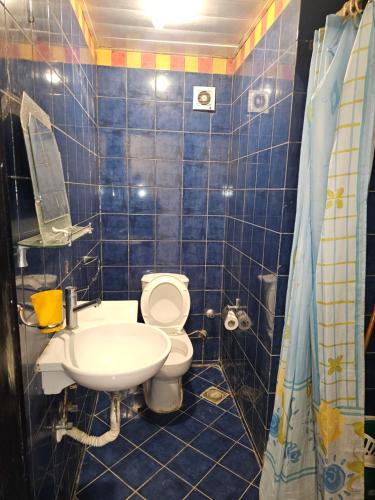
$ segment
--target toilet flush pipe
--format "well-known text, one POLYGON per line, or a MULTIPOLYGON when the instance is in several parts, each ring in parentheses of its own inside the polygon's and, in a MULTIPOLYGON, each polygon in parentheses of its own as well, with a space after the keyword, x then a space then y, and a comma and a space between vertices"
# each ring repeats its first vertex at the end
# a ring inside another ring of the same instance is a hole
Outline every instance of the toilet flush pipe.
POLYGON ((62 436, 66 435, 83 444, 95 447, 101 447, 117 439, 120 432, 120 423, 121 419, 120 406, 120 399, 117 395, 112 397, 110 415, 110 430, 99 436, 90 435, 82 431, 76 427, 73 427, 69 429, 61 429, 58 431, 60 434, 58 441, 61 441, 62 436))

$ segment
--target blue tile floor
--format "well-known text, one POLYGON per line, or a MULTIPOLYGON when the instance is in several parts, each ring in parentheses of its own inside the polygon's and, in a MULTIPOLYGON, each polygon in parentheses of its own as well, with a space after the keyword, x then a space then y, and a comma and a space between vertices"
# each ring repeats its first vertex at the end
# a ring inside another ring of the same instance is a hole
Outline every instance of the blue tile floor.
MULTIPOLYGON (((182 499, 202 499, 209 498, 215 500, 257 499, 260 468, 257 459, 239 416, 231 394, 218 405, 213 404, 198 396, 209 387, 214 386, 229 390, 221 371, 217 366, 191 367, 184 379, 184 400, 182 409, 172 414, 158 415, 144 407, 142 395, 134 396, 131 408, 122 403, 122 411, 128 417, 123 419, 120 438, 102 448, 88 448, 85 454, 77 488, 76 499, 83 500, 122 500, 126 498, 175 500, 182 499), (139 407, 139 411, 134 411, 135 406, 139 407)), ((92 434, 100 434, 108 429, 109 413, 109 396, 103 393, 99 397, 92 429, 92 434)))

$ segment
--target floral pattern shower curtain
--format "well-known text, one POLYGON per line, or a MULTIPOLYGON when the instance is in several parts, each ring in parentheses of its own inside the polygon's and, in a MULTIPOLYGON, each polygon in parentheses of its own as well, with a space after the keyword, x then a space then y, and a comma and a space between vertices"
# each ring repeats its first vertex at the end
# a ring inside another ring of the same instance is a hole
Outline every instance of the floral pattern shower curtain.
POLYGON ((296 221, 291 261, 283 339, 274 407, 259 494, 263 500, 283 499, 294 500, 322 498, 326 499, 363 498, 364 456, 364 365, 363 338, 367 195, 375 144, 375 26, 373 3, 369 1, 358 27, 355 22, 332 15, 327 17, 326 27, 316 32, 309 80, 301 154, 296 221))

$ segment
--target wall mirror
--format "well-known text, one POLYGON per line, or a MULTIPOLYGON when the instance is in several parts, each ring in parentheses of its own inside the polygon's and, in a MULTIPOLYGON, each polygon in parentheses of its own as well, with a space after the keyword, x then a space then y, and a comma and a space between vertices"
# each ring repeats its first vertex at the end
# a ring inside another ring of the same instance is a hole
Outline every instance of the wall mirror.
POLYGON ((20 116, 32 181, 36 211, 40 233, 30 238, 20 241, 18 245, 48 247, 70 245, 74 240, 92 231, 91 225, 85 227, 73 226, 72 224, 60 153, 58 147, 49 116, 25 93, 23 93, 20 116))

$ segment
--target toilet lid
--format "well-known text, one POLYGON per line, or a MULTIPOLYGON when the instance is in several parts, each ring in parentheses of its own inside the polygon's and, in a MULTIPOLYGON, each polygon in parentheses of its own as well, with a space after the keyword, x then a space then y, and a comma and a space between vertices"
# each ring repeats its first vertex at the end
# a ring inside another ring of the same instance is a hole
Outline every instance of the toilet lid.
POLYGON ((179 330, 182 330, 188 316, 190 308, 190 296, 186 285, 179 280, 169 275, 166 275, 155 279, 148 283, 142 292, 141 303, 141 310, 145 323, 161 327, 174 327, 179 330))

